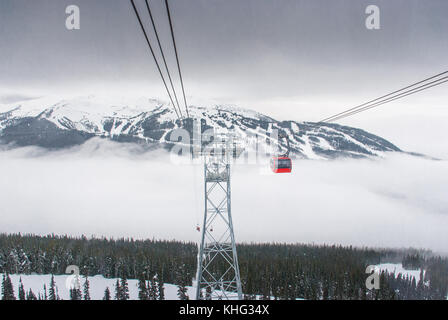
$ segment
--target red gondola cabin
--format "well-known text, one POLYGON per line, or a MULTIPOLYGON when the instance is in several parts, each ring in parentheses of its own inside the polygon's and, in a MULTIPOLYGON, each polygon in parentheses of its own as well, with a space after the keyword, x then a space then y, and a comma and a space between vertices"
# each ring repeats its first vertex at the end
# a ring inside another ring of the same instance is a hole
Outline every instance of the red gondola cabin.
POLYGON ((271 168, 274 173, 290 173, 292 170, 292 162, 290 158, 285 156, 282 156, 278 157, 273 157, 270 162, 271 168))

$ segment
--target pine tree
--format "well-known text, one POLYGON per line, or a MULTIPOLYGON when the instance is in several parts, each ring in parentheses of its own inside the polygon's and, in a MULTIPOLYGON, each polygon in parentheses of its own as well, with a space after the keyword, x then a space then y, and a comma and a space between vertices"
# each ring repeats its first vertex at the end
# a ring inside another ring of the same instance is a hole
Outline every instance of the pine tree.
POLYGON ((53 276, 52 274, 50 283, 48 299, 52 301, 58 300, 57 299, 56 288, 55 284, 54 275, 53 276))
POLYGON ((14 295, 14 291, 13 287, 9 274, 3 275, 2 288, 2 300, 16 300, 15 296, 14 295))
POLYGON ((111 297, 109 287, 106 287, 104 294, 103 300, 111 300, 111 297))
POLYGON ((419 276, 420 278, 417 285, 417 289, 418 299, 425 299, 425 293, 424 276, 423 269, 424 268, 420 269, 420 274, 419 276))
POLYGON ((159 298, 159 292, 157 283, 156 278, 157 277, 153 277, 150 282, 150 287, 148 287, 149 293, 149 297, 150 295, 151 300, 158 300, 159 298))
POLYGON ((165 300, 164 289, 164 285, 163 280, 159 280, 158 283, 159 300, 165 300))
POLYGON ((187 289, 186 286, 182 285, 179 285, 178 288, 178 296, 180 300, 189 300, 189 297, 187 293, 187 289))
POLYGON ((44 291, 43 300, 47 300, 47 292, 46 285, 45 283, 43 289, 44 291))
POLYGON ((186 287, 191 280, 186 264, 183 263, 179 265, 178 270, 176 270, 176 275, 177 279, 176 282, 178 285, 178 296, 180 300, 189 300, 186 287))
POLYGON ((86 275, 85 280, 83 287, 83 292, 84 296, 83 299, 86 300, 91 300, 90 294, 89 291, 90 287, 88 278, 86 275))
POLYGON ((27 294, 26 300, 37 300, 37 298, 35 294, 33 292, 31 288, 27 294))
POLYGON ((80 289, 77 289, 73 288, 75 289, 70 289, 70 299, 73 300, 80 300, 82 299, 82 295, 80 289))
POLYGON ((146 284, 146 282, 143 276, 140 277, 138 287, 139 288, 139 292, 138 294, 139 300, 148 300, 148 292, 146 284))
POLYGON ((129 295, 129 290, 128 283, 126 277, 125 277, 121 279, 120 288, 121 286, 121 300, 129 300, 130 296, 129 295))
POLYGON ((119 280, 117 278, 115 288, 115 300, 122 300, 122 292, 119 280))
POLYGON ((152 282, 148 280, 147 283, 148 300, 156 300, 155 296, 154 295, 154 291, 152 287, 152 282))
MULTIPOLYGON (((239 247, 239 253, 246 298, 254 298, 258 295, 280 299, 306 298, 315 299, 444 299, 448 290, 448 258, 425 258, 425 254, 410 253, 403 261, 403 266, 408 265, 425 271, 417 282, 415 277, 384 275, 381 284, 382 290, 366 290, 363 280, 366 262, 373 264, 381 263, 382 259, 394 258, 394 251, 381 252, 373 249, 344 248, 340 246, 292 245, 280 244, 244 244, 239 247)), ((66 265, 78 264, 84 266, 89 273, 102 274, 107 278, 118 278, 118 284, 121 277, 138 278, 144 271, 147 280, 152 278, 148 275, 158 274, 165 279, 157 280, 158 298, 163 299, 163 281, 181 286, 181 295, 188 293, 183 288, 189 286, 195 269, 196 246, 184 243, 147 240, 140 241, 123 239, 118 240, 77 238, 50 236, 44 237, 0 234, 0 270, 4 273, 64 274, 66 265)), ((14 289, 18 294, 17 299, 32 298, 28 290, 21 288, 26 281, 22 281, 14 289)), ((0 299, 7 283, 6 276, 2 284, 3 273, 0 277, 0 299)), ((48 286, 48 300, 53 298, 51 282, 48 286)), ((204 289, 202 293, 207 300, 211 294, 204 289)), ((145 284, 147 288, 156 288, 151 282, 145 284)), ((40 290, 40 299, 45 299, 45 293, 40 290)), ((110 296, 114 288, 110 288, 110 296)))
POLYGON ((18 292, 18 296, 19 300, 26 300, 26 295, 23 284, 21 277, 20 276, 19 285, 18 292))

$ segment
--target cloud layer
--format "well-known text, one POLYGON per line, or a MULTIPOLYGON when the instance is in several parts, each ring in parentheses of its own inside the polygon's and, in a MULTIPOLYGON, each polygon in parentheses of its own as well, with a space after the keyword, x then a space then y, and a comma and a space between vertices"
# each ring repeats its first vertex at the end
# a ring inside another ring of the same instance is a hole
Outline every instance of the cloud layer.
MULTIPOLYGON (((365 160, 311 161, 295 161, 293 173, 288 175, 269 174, 265 166, 237 165, 233 167, 232 188, 232 209, 237 241, 272 241, 330 243, 361 246, 402 247, 420 247, 448 253, 448 198, 445 193, 448 182, 448 162, 428 160, 404 155, 388 155, 386 159, 365 160)), ((0 183, 0 232, 46 233, 145 238, 159 238, 197 241, 199 236, 194 227, 201 221, 203 212, 203 174, 201 165, 174 165, 167 153, 145 153, 134 146, 93 139, 82 146, 65 151, 49 152, 37 148, 5 149, 0 151, 1 178, 0 183)))

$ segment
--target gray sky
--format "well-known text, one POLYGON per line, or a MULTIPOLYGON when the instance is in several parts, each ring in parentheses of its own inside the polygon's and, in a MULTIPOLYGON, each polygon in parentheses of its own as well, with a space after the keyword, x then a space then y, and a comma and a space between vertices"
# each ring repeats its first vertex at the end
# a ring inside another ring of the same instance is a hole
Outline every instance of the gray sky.
MULTIPOLYGON (((444 0, 397 0, 391 1, 355 0, 170 0, 186 88, 190 101, 212 101, 236 104, 263 112, 276 118, 315 121, 447 69, 448 33, 448 2, 444 0), (373 31, 365 28, 365 8, 371 3, 381 8, 381 29, 373 31)), ((54 92, 115 92, 130 91, 167 100, 166 96, 129 2, 125 0, 2 0, 0 4, 0 93, 9 99, 18 95, 42 95, 54 92), (65 7, 72 4, 79 5, 81 12, 81 31, 68 31, 65 27, 65 7)), ((437 141, 441 133, 434 128, 447 123, 448 116, 445 110, 448 93, 446 85, 422 93, 420 97, 410 97, 400 102, 342 121, 346 124, 364 128, 389 139, 404 149, 429 153, 436 156, 448 157, 448 148, 419 141, 437 141), (416 134, 414 129, 417 124, 428 128, 416 134), (420 123, 421 117, 429 117, 428 123, 420 123)), ((170 46, 167 21, 162 0, 151 0, 163 43, 170 46)), ((143 0, 136 0, 145 16, 143 0)), ((167 53, 174 74, 173 55, 167 53)))

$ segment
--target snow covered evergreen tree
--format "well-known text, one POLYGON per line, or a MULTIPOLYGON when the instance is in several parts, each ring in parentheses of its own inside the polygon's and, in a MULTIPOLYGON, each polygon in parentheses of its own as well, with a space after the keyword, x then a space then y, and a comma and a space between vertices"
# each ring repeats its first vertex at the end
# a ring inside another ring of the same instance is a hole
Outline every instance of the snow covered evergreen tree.
POLYGON ((150 298, 150 300, 159 300, 159 290, 158 285, 156 279, 157 279, 155 275, 154 277, 151 278, 150 283, 150 287, 148 288, 149 292, 148 294, 150 298))
POLYGON ((180 300, 189 300, 189 297, 187 293, 187 288, 185 286, 181 285, 179 285, 178 288, 178 296, 180 300))
POLYGON ((23 284, 22 279, 20 276, 19 285, 18 292, 18 296, 19 300, 26 300, 26 295, 23 284))
POLYGON ((122 278, 120 282, 121 292, 121 299, 119 300, 129 300, 130 296, 129 295, 129 291, 128 282, 126 278, 122 278))
POLYGON ((122 300, 122 295, 121 290, 122 292, 119 280, 117 278, 115 286, 115 300, 122 300))
POLYGON ((419 280, 417 286, 417 294, 424 299, 426 298, 425 295, 426 288, 424 282, 424 274, 423 269, 420 269, 419 280))
POLYGON ((138 287, 139 290, 138 295, 139 300, 148 300, 148 290, 146 285, 146 281, 142 275, 139 280, 138 287))
POLYGON ((25 252, 22 247, 18 252, 19 266, 19 270, 18 270, 20 274, 31 274, 32 264, 26 252, 25 252))
POLYGON ((55 282, 54 275, 52 275, 51 278, 49 290, 48 299, 52 301, 53 301, 57 300, 56 287, 55 282))
MULTIPOLYGON (((251 299, 257 296, 272 297, 279 299, 293 299, 297 298, 314 299, 401 299, 446 299, 448 288, 448 258, 433 255, 410 253, 406 256, 392 250, 382 250, 336 246, 294 244, 240 244, 238 248, 239 252, 241 276, 245 297, 251 299), (409 266, 421 269, 420 281, 416 281, 419 277, 395 275, 391 272, 385 273, 381 279, 381 290, 366 290, 364 281, 366 265, 379 263, 390 258, 403 260, 404 267, 406 260, 409 266)), ((54 236, 12 235, 0 234, 0 283, 4 274, 11 274, 17 271, 30 273, 63 275, 67 265, 81 265, 88 274, 100 274, 107 278, 119 278, 138 279, 141 274, 145 274, 145 279, 151 279, 151 275, 157 275, 158 300, 164 298, 163 283, 170 283, 181 287, 181 295, 186 294, 186 287, 190 286, 196 270, 197 245, 173 241, 139 240, 119 239, 115 240, 78 238, 54 236)), ((19 283, 17 299, 29 297, 28 278, 22 278, 23 292, 19 283)), ((53 298, 52 283, 46 283, 48 290, 48 300, 53 298)), ((41 300, 45 298, 42 288, 32 287, 39 291, 41 300)), ((151 282, 145 284, 147 289, 156 287, 151 282)), ((209 294, 204 290, 203 294, 207 300, 209 294)), ((114 288, 110 287, 110 296, 114 288)))
POLYGON ((2 300, 16 300, 15 296, 14 295, 14 291, 13 287, 9 274, 5 274, 3 275, 2 288, 2 300))
POLYGON ((110 287, 106 287, 104 294, 103 300, 111 300, 111 296, 109 288, 110 287))
POLYGON ((27 294, 26 300, 37 300, 37 298, 33 291, 31 290, 33 289, 30 289, 27 294))
POLYGON ((80 289, 70 289, 70 299, 73 300, 82 300, 82 295, 80 289))
POLYGON ((164 285, 163 280, 159 280, 158 283, 159 300, 165 300, 164 285))
POLYGON ((86 300, 91 300, 90 294, 89 289, 90 291, 90 284, 88 278, 88 276, 85 276, 85 281, 83 287, 83 299, 86 300))
POLYGON ((47 290, 46 285, 45 283, 43 288, 44 292, 42 299, 44 300, 47 300, 48 299, 47 294, 47 290))

